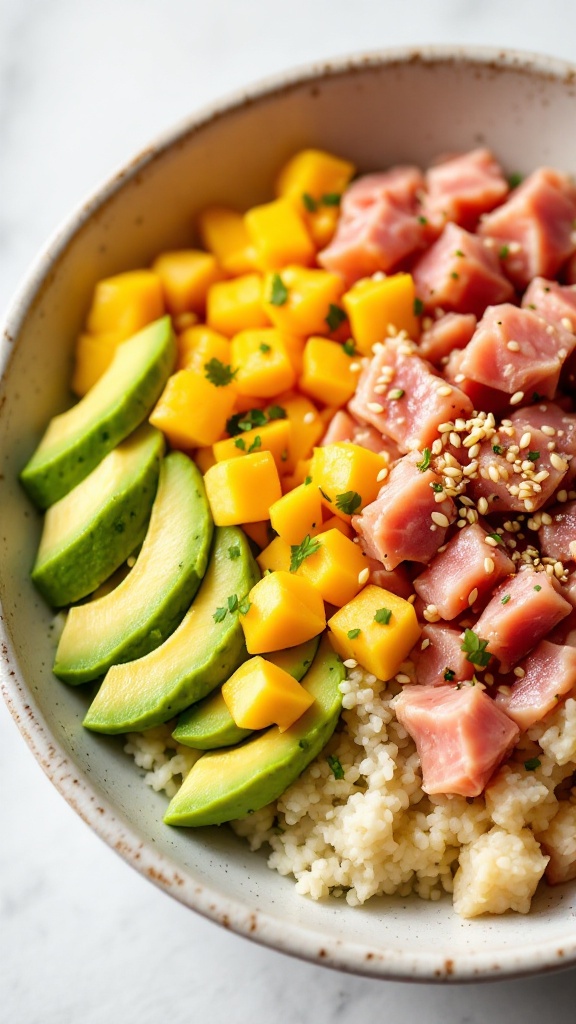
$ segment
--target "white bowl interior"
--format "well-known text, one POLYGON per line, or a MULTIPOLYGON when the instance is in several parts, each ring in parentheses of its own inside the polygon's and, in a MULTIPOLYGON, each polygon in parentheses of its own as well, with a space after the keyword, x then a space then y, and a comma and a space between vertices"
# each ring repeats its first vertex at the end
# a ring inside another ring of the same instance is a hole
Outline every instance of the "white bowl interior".
POLYGON ((261 90, 194 122, 138 158, 70 221, 37 263, 14 306, 0 354, 5 373, 0 388, 0 594, 3 610, 3 684, 8 702, 34 752, 63 794, 98 833, 139 869, 184 902, 246 935, 294 954, 347 969, 384 977, 443 978, 496 977, 565 965, 576 957, 576 886, 545 889, 534 902, 529 920, 518 915, 463 921, 454 916, 449 899, 435 904, 414 899, 374 899, 362 909, 351 909, 342 900, 314 903, 296 895, 292 880, 281 878, 227 829, 175 830, 161 824, 165 800, 143 784, 120 742, 92 735, 80 727, 87 694, 58 682, 50 672, 54 647, 51 615, 28 580, 41 522, 20 488, 16 476, 38 440, 49 417, 71 403, 68 388, 72 350, 95 280, 116 271, 146 265, 160 249, 193 243, 195 216, 208 203, 220 202, 243 207, 270 198, 274 173, 286 157, 302 146, 319 146, 352 158, 363 172, 400 162, 426 163, 441 153, 488 143, 509 171, 526 171, 546 163, 576 173, 575 90, 572 71, 542 58, 477 54, 466 57, 437 51, 417 55, 401 54, 337 65, 261 90))

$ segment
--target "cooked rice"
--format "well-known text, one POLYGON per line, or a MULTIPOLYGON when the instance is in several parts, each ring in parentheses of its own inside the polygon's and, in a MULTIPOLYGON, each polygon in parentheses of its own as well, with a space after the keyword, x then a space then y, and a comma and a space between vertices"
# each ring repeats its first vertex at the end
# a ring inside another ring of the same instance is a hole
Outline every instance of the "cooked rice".
MULTIPOLYGON (((575 804, 560 802, 555 789, 576 770, 576 700, 570 699, 522 738, 513 759, 500 769, 483 795, 474 799, 457 796, 428 796, 423 792, 420 765, 414 742, 395 717, 394 702, 401 688, 397 681, 385 684, 358 667, 350 671, 342 684, 343 712, 339 728, 323 752, 275 803, 231 824, 237 834, 246 838, 252 850, 269 847, 268 865, 283 875, 294 875, 298 892, 316 899, 337 895, 354 907, 379 894, 417 895, 434 901, 453 891, 455 910, 464 917, 514 910, 525 914, 549 859, 539 840, 566 858, 574 845, 575 804), (336 778, 327 757, 338 758, 345 776, 336 778), (524 767, 536 758, 539 763, 533 771, 524 767)), ((125 749, 147 773, 144 781, 171 797, 200 754, 175 743, 167 726, 140 734, 130 734, 125 749)))

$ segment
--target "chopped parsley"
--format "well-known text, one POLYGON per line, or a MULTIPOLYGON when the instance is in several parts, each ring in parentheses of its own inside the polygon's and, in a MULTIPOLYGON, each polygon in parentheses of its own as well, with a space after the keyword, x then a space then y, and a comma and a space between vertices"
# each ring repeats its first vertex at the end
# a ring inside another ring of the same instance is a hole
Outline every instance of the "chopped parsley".
POLYGON ((518 187, 521 183, 524 177, 518 172, 514 172, 509 175, 508 179, 508 183, 511 189, 518 187))
POLYGON ((436 493, 441 493, 443 490, 443 486, 441 483, 433 482, 431 485, 432 490, 436 493))
POLYGON ((262 342, 259 347, 261 352, 265 354, 271 351, 271 347, 269 344, 262 342))
POLYGON ((455 252, 455 256, 460 257, 464 257, 464 253, 462 250, 458 249, 455 252))
POLYGON ((500 534, 495 532, 496 533, 491 533, 486 536, 490 537, 493 540, 498 544, 503 544, 504 542, 500 534))
POLYGON ((528 455, 527 457, 529 461, 533 462, 537 461, 540 457, 540 451, 529 451, 528 455))
POLYGON ((423 457, 420 462, 416 463, 416 467, 420 472, 424 472, 429 468, 431 460, 431 448, 423 448, 423 457))
POLYGON ((316 200, 308 193, 305 191, 302 195, 302 201, 305 208, 308 212, 315 212, 318 205, 316 200))
POLYGON ((348 639, 352 640, 357 638, 360 634, 362 629, 358 628, 353 628, 348 631, 347 634, 348 639))
POLYGON ((499 257, 501 260, 505 260, 508 256, 510 251, 509 247, 507 244, 503 244, 505 245, 502 245, 499 251, 499 257))
POLYGON ((505 595, 501 600, 501 603, 505 605, 506 604, 511 600, 511 596, 508 594, 509 595, 505 595))
POLYGON ((422 215, 419 215, 417 219, 420 224, 425 225, 429 222, 428 221, 426 217, 422 215))
POLYGON ((492 449, 495 455, 502 455, 504 451, 503 447, 497 444, 493 445, 492 444, 492 449))
POLYGON ((534 588, 534 590, 538 592, 541 591, 542 588, 541 585, 535 585, 534 588))
POLYGON ((328 206, 340 206, 341 196, 339 193, 327 193, 322 196, 321 201, 323 205, 328 206))
POLYGON ((413 311, 415 316, 419 316, 423 313, 424 307, 424 303, 420 298, 416 297, 413 303, 413 311))
POLYGON ((337 757, 332 755, 327 755, 327 761, 333 773, 335 779, 339 780, 344 778, 344 770, 340 761, 337 757))
POLYGON ((313 538, 308 534, 299 545, 291 545, 290 572, 296 572, 305 559, 317 552, 320 548, 321 544, 317 538, 313 538))
POLYGON ((261 437, 258 435, 256 435, 253 440, 249 448, 248 449, 248 453, 251 453, 262 447, 261 437))
POLYGON ((272 277, 271 290, 269 300, 272 305, 279 306, 286 304, 288 297, 288 290, 279 273, 275 272, 272 277))
POLYGON ((239 437, 237 437, 234 441, 234 446, 241 450, 245 451, 246 449, 246 444, 243 438, 239 437))
POLYGON ((328 313, 325 320, 331 332, 335 332, 338 328, 347 318, 345 311, 340 307, 334 303, 330 303, 328 309, 328 313))
POLYGON ((289 454, 287 449, 283 449, 281 453, 280 458, 282 462, 286 462, 288 459, 288 454, 289 454))
POLYGON ((524 762, 524 766, 527 771, 534 771, 541 766, 541 760, 537 757, 533 757, 524 762))
POLYGON ((268 420, 270 421, 287 418, 287 414, 285 409, 281 405, 274 404, 268 408, 267 412, 268 420))
POLYGON ((360 507, 362 500, 359 493, 353 490, 336 495, 336 508, 340 511, 347 515, 351 515, 360 507))
POLYGON ((544 398, 539 393, 535 391, 532 396, 532 400, 536 403, 542 400, 544 398))
POLYGON ((249 600, 246 596, 238 605, 238 610, 240 614, 245 615, 247 614, 251 606, 251 602, 249 600))
POLYGON ((459 279, 459 275, 457 272, 453 271, 449 274, 452 279, 457 280, 459 279))
POLYGON ((489 662, 491 657, 491 653, 487 651, 488 641, 480 638, 473 630, 466 628, 464 635, 464 641, 461 646, 461 650, 465 653, 468 661, 473 664, 484 668, 489 662))
POLYGON ((236 376, 238 369, 232 369, 230 364, 225 364, 214 356, 204 365, 205 377, 216 387, 228 386, 236 376))
POLYGON ((236 414, 228 419, 226 423, 226 429, 230 436, 235 436, 242 433, 264 425, 270 421, 286 418, 286 410, 278 405, 273 405, 268 409, 267 413, 259 409, 253 409, 246 412, 236 414))
POLYGON ((377 610, 374 616, 374 621, 378 623, 388 625, 392 616, 392 611, 385 607, 377 610))
POLYGON ((328 503, 332 504, 332 500, 323 489, 319 487, 319 490, 322 496, 328 503))
POLYGON ((235 560, 240 557, 241 552, 239 545, 235 545, 228 548, 228 555, 231 560, 235 560))
POLYGON ((351 357, 356 354, 356 349, 354 339, 350 338, 343 344, 343 349, 346 354, 351 357))
POLYGON ((304 485, 307 486, 311 484, 312 482, 312 478, 311 476, 307 476, 304 481, 304 485))
POLYGON ((227 599, 227 603, 229 612, 232 613, 237 610, 238 606, 238 598, 236 594, 232 594, 227 599))
POLYGON ((217 609, 213 614, 213 618, 216 623, 222 622, 227 615, 228 609, 226 606, 217 607, 217 609))
POLYGON ((450 681, 450 682, 454 680, 455 676, 455 671, 450 669, 451 668, 446 668, 443 675, 445 681, 450 681))

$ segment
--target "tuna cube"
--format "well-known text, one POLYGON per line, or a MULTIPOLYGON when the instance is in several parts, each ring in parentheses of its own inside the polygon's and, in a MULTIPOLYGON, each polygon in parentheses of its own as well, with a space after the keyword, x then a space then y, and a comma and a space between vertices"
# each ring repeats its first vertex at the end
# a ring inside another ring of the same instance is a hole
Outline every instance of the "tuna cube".
POLYGON ((488 149, 476 149, 440 162, 430 168, 426 174, 427 193, 423 203, 423 214, 433 223, 443 226, 446 220, 454 222, 470 230, 474 229, 481 215, 490 211, 505 199, 509 191, 509 187, 500 167, 488 149))
POLYGON ((422 359, 409 345, 390 339, 384 343, 361 373, 356 393, 349 403, 349 411, 359 419, 372 425, 383 434, 393 439, 403 452, 430 446, 438 433, 438 427, 441 423, 458 417, 468 419, 472 412, 472 403, 456 386, 447 384, 445 380, 433 373, 429 363, 422 359))
POLYGON ((351 442, 355 424, 353 417, 343 410, 338 410, 331 419, 329 423, 326 431, 319 443, 322 446, 339 442, 351 442))
POLYGON ((555 281, 540 277, 536 277, 530 283, 522 299, 522 307, 536 312, 548 322, 569 331, 576 332, 576 287, 572 285, 562 285, 555 281))
POLYGON ((542 554, 565 563, 576 561, 576 500, 559 504, 549 509, 548 512, 553 522, 544 524, 538 530, 539 543, 542 554))
POLYGON ((446 380, 457 385, 462 392, 468 396, 475 410, 489 412, 500 415, 509 409, 510 396, 503 392, 493 387, 481 384, 466 377, 461 370, 461 364, 465 355, 465 351, 454 350, 445 365, 443 374, 446 380))
POLYGON ((424 245, 427 229, 417 213, 417 195, 424 186, 424 178, 417 167, 398 167, 388 172, 361 177, 348 188, 342 199, 341 214, 335 236, 327 247, 318 254, 318 262, 326 269, 341 274, 349 285, 361 278, 379 271, 387 272, 424 245))
POLYGON ((360 423, 351 415, 344 410, 338 410, 331 419, 325 434, 319 443, 323 446, 342 441, 356 444, 378 454, 384 454, 388 456, 390 463, 395 462, 402 454, 395 443, 389 437, 384 437, 376 428, 364 423, 360 423))
POLYGON ((426 564, 434 555, 444 540, 448 526, 456 519, 456 506, 450 497, 437 504, 431 484, 438 482, 439 478, 431 469, 419 470, 418 465, 424 457, 418 452, 412 452, 394 466, 375 500, 364 508, 362 513, 353 517, 352 524, 360 537, 363 548, 369 556, 381 562, 386 570, 391 570, 407 559, 426 564))
POLYGON ((427 605, 435 605, 443 619, 450 621, 485 597, 494 587, 499 580, 515 571, 514 565, 500 545, 493 547, 486 543, 487 532, 478 523, 461 528, 449 542, 444 551, 437 554, 423 573, 414 580, 414 589, 427 605))
POLYGON ((479 238, 452 223, 448 223, 438 240, 417 260, 412 271, 417 293, 428 311, 440 306, 444 310, 481 315, 487 305, 500 303, 510 300, 514 293, 511 284, 501 272, 498 259, 493 250, 487 248, 479 238))
POLYGON ((483 441, 480 446, 477 475, 471 482, 469 492, 476 502, 482 497, 487 498, 492 511, 512 511, 532 512, 541 508, 548 500, 564 479, 568 469, 568 463, 562 455, 548 448, 549 436, 533 426, 525 430, 518 424, 508 427, 503 427, 488 441, 483 441))
POLYGON ((410 658, 414 664, 418 683, 427 686, 437 686, 471 679, 474 669, 462 649, 462 631, 439 624, 426 624, 423 629, 420 639, 411 653, 410 658))
POLYGON ((437 367, 443 366, 450 355, 453 351, 464 349, 473 336, 477 321, 474 314, 463 314, 451 312, 442 316, 425 329, 420 338, 418 350, 422 357, 428 360, 437 367))
POLYGON ((495 242, 499 248, 505 273, 518 289, 524 289, 535 276, 554 277, 564 262, 574 250, 573 223, 576 217, 576 191, 567 177, 549 168, 541 168, 534 172, 514 191, 503 205, 483 218, 478 230, 480 235, 495 242))
POLYGON ((400 564, 392 570, 386 570, 382 563, 372 558, 367 558, 370 573, 369 582, 406 600, 414 594, 414 588, 405 567, 400 564))
POLYGON ((560 584, 546 573, 536 571, 530 567, 526 567, 499 586, 474 627, 474 633, 488 643, 487 650, 500 661, 502 671, 507 672, 511 666, 527 654, 563 619, 571 612, 572 606, 563 595, 560 584))
POLYGON ((495 699, 498 706, 524 731, 543 718, 558 705, 559 698, 569 692, 576 684, 576 648, 565 645, 561 646, 543 639, 520 665, 524 672, 523 676, 515 680, 508 693, 498 693, 495 699))
POLYGON ((397 718, 414 740, 421 761, 424 791, 429 794, 456 794, 472 798, 482 792, 496 768, 511 751, 520 736, 518 727, 479 686, 465 684, 458 688, 450 686, 406 686, 395 702, 397 718))
POLYGON ((565 412, 558 404, 551 402, 541 402, 537 404, 517 409, 510 417, 514 425, 523 434, 535 427, 547 436, 547 446, 554 445, 550 450, 556 450, 561 454, 576 455, 576 415, 565 412))
POLYGON ((536 391, 543 397, 554 397, 563 363, 576 344, 574 336, 563 328, 548 324, 534 312, 505 303, 487 308, 465 352, 460 367, 462 373, 468 378, 490 386, 497 380, 499 389, 511 395, 521 394, 521 398, 536 391))

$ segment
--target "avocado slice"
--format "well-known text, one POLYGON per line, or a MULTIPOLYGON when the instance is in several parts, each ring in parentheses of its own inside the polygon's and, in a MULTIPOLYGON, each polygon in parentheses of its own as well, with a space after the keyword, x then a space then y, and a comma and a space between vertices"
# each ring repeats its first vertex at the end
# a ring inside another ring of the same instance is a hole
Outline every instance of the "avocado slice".
POLYGON ((218 824, 243 816, 277 799, 323 749, 335 729, 343 700, 338 686, 346 674, 342 664, 325 635, 303 685, 315 698, 315 702, 295 724, 283 733, 274 727, 237 746, 220 751, 210 751, 200 757, 169 804, 164 820, 167 824, 183 826, 198 826, 218 824))
MULTIPOLYGON (((174 739, 184 745, 201 750, 213 749, 237 744, 251 734, 253 730, 241 728, 235 724, 220 690, 187 710, 180 716, 177 727, 172 734, 174 739)), ((312 662, 318 648, 319 640, 318 636, 297 646, 268 654, 264 657, 283 669, 299 681, 303 678, 312 662)))
POLYGON ((47 510, 40 544, 32 574, 33 581, 46 600, 56 608, 79 600, 92 592, 120 566, 144 537, 157 487, 161 459, 164 451, 163 434, 148 424, 144 424, 127 439, 105 457, 95 470, 71 491, 47 510))
POLYGON ((237 527, 217 527, 214 532, 214 541, 208 569, 193 604, 174 633, 160 646, 140 659, 110 668, 84 720, 84 725, 91 730, 110 734, 144 730, 165 722, 193 703, 201 699, 223 682, 247 656, 238 610, 228 611, 228 598, 236 595, 240 602, 259 578, 259 569, 252 556, 245 534, 237 527))
POLYGON ((109 368, 81 400, 67 411, 52 419, 37 449, 21 473, 20 479, 28 494, 40 508, 46 508, 60 499, 88 475, 110 450, 130 434, 145 420, 161 393, 174 365, 176 357, 176 344, 170 318, 166 316, 151 324, 120 345, 109 368))
POLYGON ((160 645, 175 629, 188 609, 206 571, 213 532, 213 523, 201 473, 189 457, 179 452, 172 452, 162 461, 158 489, 144 543, 134 568, 114 590, 96 600, 73 607, 70 611, 57 649, 54 673, 68 683, 79 684, 102 676, 112 665, 139 658, 160 645))

